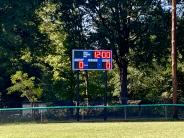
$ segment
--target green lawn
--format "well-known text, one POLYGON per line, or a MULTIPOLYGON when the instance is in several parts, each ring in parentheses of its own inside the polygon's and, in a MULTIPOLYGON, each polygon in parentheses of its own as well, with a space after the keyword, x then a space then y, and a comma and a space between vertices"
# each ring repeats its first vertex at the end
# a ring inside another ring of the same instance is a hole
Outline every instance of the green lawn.
POLYGON ((0 125, 0 138, 183 138, 184 136, 184 122, 121 122, 117 123, 119 122, 112 123, 114 122, 106 123, 59 123, 37 124, 6 124, 0 125))

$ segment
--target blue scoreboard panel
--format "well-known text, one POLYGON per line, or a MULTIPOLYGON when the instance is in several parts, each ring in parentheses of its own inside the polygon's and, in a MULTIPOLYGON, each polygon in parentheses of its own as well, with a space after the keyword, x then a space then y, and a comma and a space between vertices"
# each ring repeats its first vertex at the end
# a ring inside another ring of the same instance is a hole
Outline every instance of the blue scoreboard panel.
POLYGON ((75 70, 111 70, 112 68, 112 51, 110 50, 73 50, 72 53, 72 69, 75 70))

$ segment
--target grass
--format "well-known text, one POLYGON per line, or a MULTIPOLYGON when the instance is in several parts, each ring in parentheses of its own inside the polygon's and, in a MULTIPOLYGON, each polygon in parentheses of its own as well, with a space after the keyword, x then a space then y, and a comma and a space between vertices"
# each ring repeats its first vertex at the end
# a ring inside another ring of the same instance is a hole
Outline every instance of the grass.
POLYGON ((0 125, 0 138, 181 138, 184 136, 184 132, 183 130, 184 126, 184 122, 109 122, 105 123, 58 123, 38 124, 34 123, 26 124, 6 124, 0 125))

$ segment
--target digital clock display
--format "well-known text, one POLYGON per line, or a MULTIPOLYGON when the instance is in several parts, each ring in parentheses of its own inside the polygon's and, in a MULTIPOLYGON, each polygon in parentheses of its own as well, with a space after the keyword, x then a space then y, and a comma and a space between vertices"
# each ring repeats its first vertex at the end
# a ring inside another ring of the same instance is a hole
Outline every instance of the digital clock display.
POLYGON ((112 68, 112 51, 110 50, 73 50, 72 53, 72 69, 75 70, 111 70, 112 68))

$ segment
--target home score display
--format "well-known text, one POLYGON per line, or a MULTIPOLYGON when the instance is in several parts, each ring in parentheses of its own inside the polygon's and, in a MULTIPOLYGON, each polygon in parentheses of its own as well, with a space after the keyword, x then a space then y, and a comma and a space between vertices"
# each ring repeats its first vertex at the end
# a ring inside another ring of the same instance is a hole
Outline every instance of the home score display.
POLYGON ((75 70, 111 70, 112 68, 112 51, 110 50, 73 50, 72 53, 72 69, 75 70))

